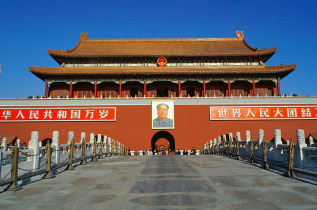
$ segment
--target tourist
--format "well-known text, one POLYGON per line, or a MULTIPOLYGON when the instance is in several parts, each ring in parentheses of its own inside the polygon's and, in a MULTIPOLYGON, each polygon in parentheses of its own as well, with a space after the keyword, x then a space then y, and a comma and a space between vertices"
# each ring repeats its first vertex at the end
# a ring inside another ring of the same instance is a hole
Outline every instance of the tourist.
POLYGON ((196 151, 194 147, 193 147, 191 151, 190 155, 195 155, 196 153, 196 151))

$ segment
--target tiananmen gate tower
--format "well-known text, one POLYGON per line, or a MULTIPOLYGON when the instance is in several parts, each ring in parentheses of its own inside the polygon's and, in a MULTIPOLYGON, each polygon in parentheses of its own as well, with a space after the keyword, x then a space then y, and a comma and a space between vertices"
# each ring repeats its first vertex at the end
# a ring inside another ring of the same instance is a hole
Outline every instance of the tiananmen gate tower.
POLYGON ((304 129, 307 137, 310 133, 317 133, 317 97, 287 97, 281 96, 280 80, 296 69, 296 64, 285 64, 270 66, 264 64, 277 52, 277 48, 267 48, 257 49, 247 44, 243 32, 236 31, 236 37, 227 38, 119 39, 88 39, 87 33, 81 33, 79 43, 71 50, 48 50, 48 54, 58 63, 60 67, 29 67, 29 71, 45 82, 44 98, 35 99, 0 99, 0 131, 3 135, 18 136, 23 142, 27 142, 32 131, 39 131, 41 140, 51 138, 52 132, 56 130, 60 132, 61 143, 67 143, 67 131, 75 131, 75 140, 79 141, 81 132, 108 135, 135 150, 152 149, 157 141, 167 140, 172 149, 189 149, 197 147, 215 137, 232 132, 250 130, 252 135, 256 137, 258 128, 264 130, 267 141, 271 141, 274 129, 281 129, 284 140, 295 139, 295 129, 304 129))

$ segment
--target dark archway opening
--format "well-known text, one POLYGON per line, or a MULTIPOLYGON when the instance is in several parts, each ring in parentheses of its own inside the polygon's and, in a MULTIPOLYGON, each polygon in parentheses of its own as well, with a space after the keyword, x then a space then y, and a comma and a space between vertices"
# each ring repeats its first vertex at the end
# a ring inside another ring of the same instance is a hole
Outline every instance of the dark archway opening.
POLYGON ((156 148, 156 142, 160 139, 165 139, 169 142, 169 146, 171 151, 175 151, 175 142, 174 138, 169 132, 165 131, 160 131, 153 135, 153 136, 151 140, 151 149, 153 152, 156 148))

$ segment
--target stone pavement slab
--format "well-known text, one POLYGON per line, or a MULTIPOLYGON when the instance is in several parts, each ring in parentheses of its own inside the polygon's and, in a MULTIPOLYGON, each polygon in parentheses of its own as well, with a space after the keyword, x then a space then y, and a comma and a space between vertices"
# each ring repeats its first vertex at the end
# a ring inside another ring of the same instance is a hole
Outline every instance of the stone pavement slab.
POLYGON ((260 169, 259 167, 240 161, 221 156, 132 156, 127 157, 111 157, 92 162, 84 166, 80 166, 71 171, 66 171, 57 175, 55 179, 43 180, 23 186, 22 190, 15 192, 5 192, 0 194, 0 209, 125 209, 258 209, 317 209, 317 186, 315 182, 309 182, 288 178, 274 171, 260 169))

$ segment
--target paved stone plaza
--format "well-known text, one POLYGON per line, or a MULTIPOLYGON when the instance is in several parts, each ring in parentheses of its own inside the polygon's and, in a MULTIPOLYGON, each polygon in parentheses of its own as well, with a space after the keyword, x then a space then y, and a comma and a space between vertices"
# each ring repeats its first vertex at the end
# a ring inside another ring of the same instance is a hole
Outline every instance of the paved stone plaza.
POLYGON ((287 178, 274 171, 264 170, 243 161, 239 161, 220 156, 137 156, 133 157, 110 157, 78 167, 72 171, 66 171, 57 175, 55 179, 43 180, 23 186, 22 190, 15 192, 5 192, 0 194, 0 209, 136 209, 258 209, 317 209, 317 187, 316 182, 308 182, 287 178))

